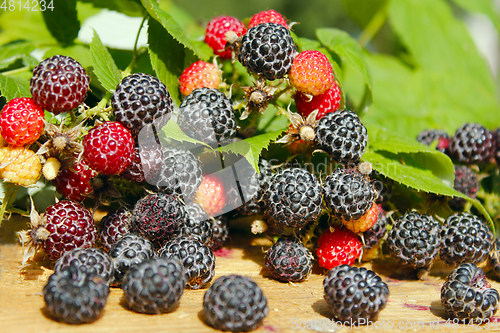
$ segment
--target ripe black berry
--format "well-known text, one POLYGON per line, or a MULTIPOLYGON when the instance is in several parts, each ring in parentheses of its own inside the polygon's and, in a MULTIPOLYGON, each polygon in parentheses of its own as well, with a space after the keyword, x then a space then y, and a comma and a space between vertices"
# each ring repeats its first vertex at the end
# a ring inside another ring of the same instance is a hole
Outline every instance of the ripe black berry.
POLYGON ((434 220, 434 218, 428 215, 422 215, 416 212, 410 211, 395 221, 393 227, 389 233, 387 243, 391 256, 402 265, 409 266, 417 270, 421 268, 429 269, 437 257, 441 246, 440 224, 434 220))
POLYGON ((332 213, 346 221, 356 220, 364 216, 372 206, 375 200, 377 193, 371 182, 364 176, 354 169, 342 169, 338 168, 333 170, 332 174, 326 177, 323 185, 325 202, 328 208, 332 210, 332 213))
POLYGON ((165 124, 169 117, 163 117, 172 112, 173 106, 170 95, 166 87, 159 79, 144 73, 134 73, 124 78, 116 88, 111 99, 114 114, 117 120, 130 130, 135 137, 145 125, 154 123, 159 130, 165 124))
POLYGON ((178 120, 179 127, 183 130, 184 133, 190 137, 211 145, 225 142, 232 138, 236 135, 236 123, 231 100, 227 98, 224 94, 216 89, 206 88, 200 88, 195 90, 184 99, 180 106, 180 112, 178 120))
POLYGON ((178 260, 165 258, 153 258, 141 263, 136 266, 131 268, 124 277, 122 287, 126 299, 131 308, 135 311, 141 313, 156 314, 174 311, 178 305, 186 284, 186 277, 184 268, 178 260))
POLYGON ((183 236, 194 237, 201 241, 204 244, 212 248, 213 240, 213 227, 212 222, 206 213, 200 205, 196 203, 191 203, 187 205, 186 204, 185 208, 187 215, 185 222, 180 225, 179 232, 176 234, 179 236, 183 236))
POLYGON ((312 260, 313 258, 310 252, 300 241, 281 237, 277 242, 270 247, 265 256, 265 263, 268 270, 275 279, 286 282, 300 282, 308 279, 312 269, 312 260))
POLYGON ((195 155, 188 150, 173 148, 165 148, 162 152, 161 168, 156 185, 159 189, 168 194, 173 194, 182 196, 185 199, 191 198, 196 192, 202 181, 202 171, 200 163, 195 155))
POLYGON ((134 234, 127 234, 116 242, 112 247, 108 253, 112 260, 114 272, 114 278, 113 285, 121 285, 123 277, 130 268, 155 256, 153 245, 148 239, 134 234))
POLYGON ((84 249, 74 249, 65 253, 62 257, 58 259, 53 270, 58 271, 67 267, 73 267, 85 273, 97 275, 103 278, 104 281, 109 285, 113 278, 113 267, 111 258, 107 253, 99 249, 93 248, 88 248, 84 249))
POLYGON ((47 283, 43 289, 43 294, 46 306, 45 309, 48 314, 55 319, 62 322, 72 324, 80 324, 92 322, 99 318, 106 303, 109 292, 109 285, 101 276, 89 273, 71 266, 55 271, 49 278, 47 283))
POLYGON ((323 282, 324 290, 324 297, 333 313, 334 317, 342 322, 351 323, 361 323, 361 318, 366 323, 376 316, 386 306, 389 295, 389 289, 386 283, 374 272, 363 267, 352 267, 348 265, 341 265, 330 270, 323 282))
POLYGON ((125 235, 131 232, 131 224, 132 214, 127 208, 123 207, 119 209, 111 212, 104 217, 103 217, 98 226, 98 234, 101 244, 107 252, 112 246, 121 238, 125 235))
POLYGON ((163 242, 169 240, 178 231, 181 224, 185 222, 186 218, 186 214, 183 203, 175 197, 164 193, 154 193, 148 195, 141 199, 136 203, 132 212, 132 228, 133 232, 145 237, 151 241, 156 241, 163 242))
POLYGON ((223 215, 216 218, 211 218, 210 221, 211 223, 213 236, 212 237, 212 243, 211 247, 213 251, 220 249, 228 237, 229 233, 229 229, 227 220, 226 216, 223 215))
POLYGON ((185 237, 177 237, 166 243, 160 251, 159 256, 161 257, 172 258, 180 260, 186 270, 187 282, 189 288, 194 289, 199 289, 203 287, 211 281, 214 275, 215 265, 215 257, 211 249, 202 243, 196 238, 183 236, 185 237))
POLYGON ((208 288, 204 295, 203 304, 205 319, 209 325, 219 330, 237 332, 244 332, 253 330, 260 326, 263 320, 268 313, 267 299, 260 288, 251 278, 239 275, 227 275, 219 278, 208 288))
POLYGON ((499 298, 499 294, 497 290, 493 289, 487 280, 482 269, 471 263, 467 263, 461 265, 452 272, 447 278, 441 289, 441 302, 450 318, 457 318, 461 321, 474 322, 481 323, 489 320, 496 312, 498 308, 499 298))
POLYGON ((80 63, 70 57, 60 55, 56 55, 42 61, 34 68, 32 77, 30 81, 30 88, 32 96, 36 103, 46 110, 56 114, 76 108, 85 100, 89 86, 90 78, 80 63))
POLYGON ((440 254, 441 259, 450 265, 458 266, 463 263, 472 263, 476 264, 480 263, 486 259, 493 245, 494 239, 493 234, 486 224, 477 216, 467 213, 456 213, 448 217, 442 229, 441 234, 443 245, 440 254))
POLYGON ((320 119, 315 129, 315 137, 314 142, 318 148, 326 152, 337 162, 345 164, 354 164, 358 163, 364 153, 367 143, 368 136, 366 128, 361 122, 358 116, 354 112, 347 110, 328 113, 320 119))
POLYGON ((457 130, 450 142, 449 151, 452 159, 458 162, 468 164, 475 164, 488 162, 494 154, 495 146, 492 133, 481 125, 476 123, 468 123, 457 130))
POLYGON ((290 71, 293 59, 296 54, 296 47, 288 29, 281 25, 273 23, 262 23, 249 29, 243 37, 239 51, 238 59, 245 68, 254 73, 269 80, 281 79, 290 71))
POLYGON ((305 169, 295 168, 286 168, 273 175, 267 184, 263 194, 263 200, 267 211, 274 220, 279 224, 285 227, 302 228, 308 223, 316 220, 322 211, 322 191, 321 186, 315 176, 305 169))

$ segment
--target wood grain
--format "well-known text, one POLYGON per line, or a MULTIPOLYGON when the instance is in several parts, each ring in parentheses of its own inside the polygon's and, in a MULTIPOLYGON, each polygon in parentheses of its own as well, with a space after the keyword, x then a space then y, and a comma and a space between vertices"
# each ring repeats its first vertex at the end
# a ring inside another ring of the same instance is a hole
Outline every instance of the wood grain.
MULTIPOLYGON (((388 305, 371 325, 351 328, 346 328, 332 322, 327 304, 323 299, 323 287, 324 271, 316 266, 309 281, 295 284, 281 283, 271 279, 264 266, 263 256, 270 243, 267 239, 243 234, 236 234, 230 244, 220 251, 216 263, 216 277, 234 273, 242 274, 252 277, 263 290, 268 299, 269 313, 263 324, 256 332, 328 332, 354 330, 358 332, 416 331, 423 332, 454 331, 458 332, 477 331, 477 327, 471 327, 463 324, 454 328, 446 325, 446 319, 444 310, 440 303, 440 289, 446 275, 452 269, 439 262, 424 280, 416 280, 413 273, 402 268, 389 259, 362 266, 375 270, 389 286, 390 294, 388 305)), ((180 306, 175 312, 158 315, 137 314, 127 309, 122 299, 122 289, 112 288, 103 316, 94 323, 76 326, 59 323, 45 316, 43 311, 44 303, 41 293, 44 285, 52 271, 50 262, 39 257, 24 270, 20 270, 21 246, 14 244, 0 245, 0 332, 212 332, 216 331, 203 323, 202 300, 205 290, 186 290, 182 297, 180 306)), ((489 327, 497 331, 497 322, 500 318, 495 317, 489 327)), ((490 279, 492 286, 499 289, 500 284, 490 279)))

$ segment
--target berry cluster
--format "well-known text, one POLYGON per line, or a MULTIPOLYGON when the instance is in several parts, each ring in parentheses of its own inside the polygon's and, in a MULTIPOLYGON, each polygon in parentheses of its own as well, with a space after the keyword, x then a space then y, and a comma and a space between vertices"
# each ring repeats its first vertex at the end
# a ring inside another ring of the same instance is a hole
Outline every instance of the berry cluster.
MULTIPOLYGON (((26 247, 23 265, 41 249, 49 259, 58 262, 43 291, 48 315, 59 321, 75 324, 92 322, 101 316, 111 286, 122 288, 127 308, 140 313, 156 314, 175 311, 185 290, 207 288, 203 299, 204 322, 219 330, 246 331, 259 327, 268 313, 267 299, 258 285, 247 276, 229 274, 214 280, 217 251, 230 236, 230 223, 237 218, 252 219, 252 233, 264 233, 272 241, 263 256, 268 275, 276 281, 298 283, 308 280, 316 264, 327 271, 323 284, 325 299, 335 320, 352 323, 373 319, 387 304, 390 289, 375 272, 356 266, 356 261, 372 261, 382 248, 394 261, 416 273, 428 272, 438 257, 450 266, 459 267, 448 277, 440 296, 449 316, 475 321, 486 320, 498 309, 498 293, 491 289, 481 270, 474 266, 488 259, 498 272, 498 251, 492 231, 462 197, 452 198, 443 210, 394 206, 390 199, 402 186, 381 174, 376 174, 363 156, 369 148, 368 131, 357 112, 347 107, 341 82, 324 50, 306 50, 296 45, 291 23, 273 9, 256 14, 246 24, 233 16, 217 16, 207 24, 204 40, 216 56, 211 62, 196 59, 184 69, 176 84, 166 84, 157 77, 128 68, 116 87, 93 108, 84 104, 90 85, 90 76, 79 62, 61 54, 44 60, 35 68, 30 82, 32 98, 24 97, 9 100, 0 114, 0 176, 7 182, 27 187, 36 184, 42 176, 53 183, 61 199, 41 214, 31 207, 31 229, 19 234, 26 247), (260 123, 270 104, 287 123, 286 132, 277 140, 265 138, 267 150, 256 150, 262 143, 256 137, 267 126, 260 123), (109 213, 98 222, 89 208, 105 209, 109 213), (232 68, 235 73, 224 73, 223 69, 232 68), (318 155, 328 161, 321 166, 318 155)), ((481 195, 479 166, 500 164, 500 131, 492 132, 478 124, 466 124, 451 137, 444 131, 427 130, 419 134, 417 140, 446 154, 456 163, 454 189, 474 199, 481 195)))

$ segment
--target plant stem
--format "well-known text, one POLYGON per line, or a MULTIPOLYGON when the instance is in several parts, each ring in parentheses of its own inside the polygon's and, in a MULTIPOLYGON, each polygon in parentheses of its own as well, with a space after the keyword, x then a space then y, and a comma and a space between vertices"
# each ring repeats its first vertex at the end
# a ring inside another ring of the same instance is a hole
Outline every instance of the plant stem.
POLYGON ((3 200, 2 201, 2 205, 0 208, 0 226, 4 219, 4 215, 9 202, 11 201, 11 196, 16 185, 15 185, 11 183, 4 183, 6 188, 6 189, 3 200))
POLYGON ((364 47, 369 43, 383 26, 388 16, 388 5, 390 1, 386 1, 384 5, 380 9, 372 18, 363 31, 359 37, 358 42, 364 47))
POLYGON ((293 86, 289 85, 288 86, 280 91, 277 92, 273 97, 273 98, 276 102, 281 96, 282 95, 287 92, 291 90, 293 86))
POLYGON ((148 16, 149 15, 145 15, 142 20, 135 39, 133 51, 133 56, 131 61, 125 70, 123 71, 122 76, 125 77, 131 74, 134 67, 138 59, 142 56, 143 52, 140 52, 137 47, 140 34, 144 24, 148 16))
MULTIPOLYGON (((84 119, 95 117, 93 116, 99 115, 103 116, 102 113, 108 112, 112 110, 111 107, 106 107, 107 103, 111 97, 113 95, 109 92, 106 93, 106 94, 100 102, 94 107, 87 110, 81 114, 80 115, 77 119, 77 123, 81 123, 79 122, 86 120, 84 119)), ((102 118, 106 118, 108 117, 104 117, 102 118)))

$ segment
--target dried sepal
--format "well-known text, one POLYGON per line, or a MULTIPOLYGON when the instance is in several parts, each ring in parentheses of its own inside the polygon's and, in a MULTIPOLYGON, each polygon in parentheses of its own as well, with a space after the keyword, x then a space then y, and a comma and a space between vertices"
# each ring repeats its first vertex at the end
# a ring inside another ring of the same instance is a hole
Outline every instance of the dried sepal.
POLYGON ((277 143, 290 144, 298 140, 302 140, 306 143, 310 143, 314 141, 315 135, 315 128, 317 124, 318 120, 316 118, 318 110, 313 111, 309 116, 304 119, 300 114, 291 112, 292 111, 288 110, 288 117, 290 121, 290 125, 286 135, 280 139, 276 141, 277 143))
POLYGON ((78 140, 78 139, 82 133, 83 123, 81 123, 67 130, 63 130, 63 122, 59 126, 46 122, 45 127, 44 135, 42 136, 42 140, 46 140, 38 150, 37 154, 42 156, 46 159, 53 157, 57 158, 61 163, 63 168, 71 166, 75 161, 74 157, 76 153, 77 157, 83 153, 83 145, 78 140))
POLYGON ((31 202, 30 219, 30 230, 22 230, 17 233, 18 237, 23 249, 22 267, 24 267, 29 259, 32 259, 34 256, 42 246, 44 240, 48 238, 50 232, 45 228, 46 224, 46 220, 43 214, 40 215, 35 208, 34 203, 32 198, 30 197, 31 202))
POLYGON ((240 120, 243 120, 247 118, 254 109, 261 114, 267 109, 269 100, 273 99, 274 94, 278 88, 275 86, 270 86, 266 85, 265 79, 259 78, 252 87, 243 87, 247 101, 246 106, 244 111, 240 117, 240 120))

